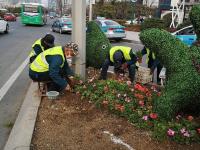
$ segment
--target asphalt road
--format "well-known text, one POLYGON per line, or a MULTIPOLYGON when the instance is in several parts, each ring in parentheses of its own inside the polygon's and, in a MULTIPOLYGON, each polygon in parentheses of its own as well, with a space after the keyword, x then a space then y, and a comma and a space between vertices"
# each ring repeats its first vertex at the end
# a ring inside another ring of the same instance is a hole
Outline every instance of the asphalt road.
MULTIPOLYGON (((35 40, 43 36, 47 33, 51 33, 56 37, 55 43, 58 45, 64 45, 67 41, 71 41, 71 34, 64 34, 54 33, 50 31, 50 27, 53 20, 49 20, 48 24, 44 26, 26 26, 21 24, 19 20, 16 22, 9 22, 10 28, 10 32, 7 34, 0 33, 0 91, 5 84, 13 74, 25 60, 30 52, 31 46, 35 40)), ((23 103, 24 98, 31 81, 28 76, 28 68, 27 65, 23 71, 22 71, 3 98, 0 97, 0 150, 2 150, 4 146, 17 116, 22 103, 23 103)), ((118 43, 114 42, 110 42, 114 45, 124 45, 132 47, 135 50, 140 50, 143 46, 139 44, 132 42, 124 42, 122 41, 118 43)))

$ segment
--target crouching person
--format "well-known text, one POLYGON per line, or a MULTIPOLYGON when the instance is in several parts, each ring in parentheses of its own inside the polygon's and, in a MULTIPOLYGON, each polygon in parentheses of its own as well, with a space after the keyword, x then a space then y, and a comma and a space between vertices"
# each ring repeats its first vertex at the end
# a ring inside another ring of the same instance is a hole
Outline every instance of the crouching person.
POLYGON ((48 91, 57 91, 59 92, 65 90, 69 90, 70 88, 70 83, 71 83, 67 78, 74 75, 73 71, 71 69, 68 64, 67 59, 77 55, 78 53, 78 45, 72 42, 71 42, 69 43, 68 43, 64 46, 57 46, 49 49, 39 54, 34 61, 30 64, 29 71, 29 75, 32 80, 35 81, 41 82, 46 81, 52 81, 46 86, 48 87, 48 91))
POLYGON ((129 72, 129 77, 131 82, 133 82, 135 78, 135 71, 137 63, 137 57, 135 53, 134 53, 130 47, 122 46, 115 46, 110 49, 108 56, 104 62, 102 66, 102 70, 99 79, 102 80, 100 79, 106 80, 107 76, 107 71, 109 66, 114 66, 114 71, 117 75, 118 74, 122 72, 128 68, 129 72))

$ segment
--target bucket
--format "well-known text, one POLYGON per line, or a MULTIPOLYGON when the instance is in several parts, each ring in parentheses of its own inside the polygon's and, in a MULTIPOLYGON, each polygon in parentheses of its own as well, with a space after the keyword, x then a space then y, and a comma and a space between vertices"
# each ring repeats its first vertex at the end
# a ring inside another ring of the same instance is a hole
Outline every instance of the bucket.
POLYGON ((53 100, 58 98, 59 94, 59 92, 55 91, 48 91, 46 94, 48 98, 48 99, 53 100))

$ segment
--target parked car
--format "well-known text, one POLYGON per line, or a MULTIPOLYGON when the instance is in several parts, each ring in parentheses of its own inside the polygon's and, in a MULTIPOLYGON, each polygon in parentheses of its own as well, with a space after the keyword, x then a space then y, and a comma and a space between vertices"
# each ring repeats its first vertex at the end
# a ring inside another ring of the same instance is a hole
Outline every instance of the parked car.
POLYGON ((7 21, 3 20, 4 19, 0 17, 0 32, 8 33, 9 31, 9 25, 7 21))
POLYGON ((4 20, 9 21, 16 21, 16 16, 14 14, 10 13, 6 13, 4 16, 4 20))
POLYGON ((125 27, 116 22, 112 20, 106 19, 98 19, 94 21, 99 25, 100 28, 105 34, 108 39, 113 39, 117 41, 120 41, 121 39, 126 37, 125 27))
POLYGON ((196 41, 197 37, 194 31, 194 29, 192 25, 185 27, 172 33, 171 34, 175 36, 179 39, 184 43, 188 45, 189 46, 190 46, 196 41))
POLYGON ((64 32, 71 32, 72 30, 72 19, 70 18, 61 18, 55 21, 54 22, 52 25, 51 30, 54 32, 59 32, 61 34, 64 32))

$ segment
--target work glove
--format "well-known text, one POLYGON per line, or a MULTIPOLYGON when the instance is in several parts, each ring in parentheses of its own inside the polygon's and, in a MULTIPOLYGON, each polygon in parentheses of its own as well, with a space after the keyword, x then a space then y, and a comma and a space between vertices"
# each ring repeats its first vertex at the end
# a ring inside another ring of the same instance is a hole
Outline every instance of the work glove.
POLYGON ((127 63, 123 63, 125 64, 122 64, 122 69, 125 70, 128 68, 128 64, 127 63))
POLYGON ((74 79, 71 75, 71 77, 66 77, 66 81, 67 79, 68 85, 69 85, 71 89, 73 89, 75 84, 74 83, 74 79))

